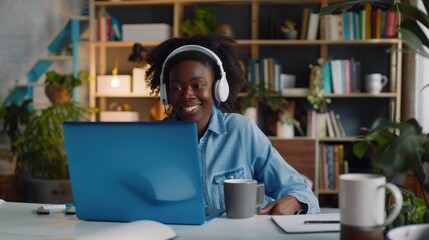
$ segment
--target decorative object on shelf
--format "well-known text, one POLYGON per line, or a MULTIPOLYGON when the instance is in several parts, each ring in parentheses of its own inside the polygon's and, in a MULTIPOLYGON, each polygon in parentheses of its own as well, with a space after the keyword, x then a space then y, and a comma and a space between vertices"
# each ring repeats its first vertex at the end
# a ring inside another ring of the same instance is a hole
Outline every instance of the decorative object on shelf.
POLYGON ((157 100, 151 108, 150 111, 150 119, 153 120, 162 120, 167 117, 168 117, 171 112, 168 108, 167 110, 163 104, 162 104, 160 100, 157 100))
POLYGON ((221 25, 217 26, 216 31, 217 33, 222 34, 231 38, 234 38, 235 36, 234 30, 231 25, 227 24, 219 24, 221 25))
POLYGON ((148 51, 148 50, 139 43, 134 43, 133 47, 132 52, 129 56, 128 61, 135 62, 142 62, 144 66, 145 64, 148 51))
POLYGON ((387 76, 383 75, 379 73, 373 73, 365 76, 365 84, 366 90, 369 94, 370 93, 376 94, 381 92, 383 87, 387 84, 388 80, 387 76))
POLYGON ((217 18, 217 9, 214 7, 195 7, 193 12, 193 16, 185 16, 184 18, 180 23, 180 31, 183 35, 187 36, 191 36, 197 34, 205 34, 213 32, 215 29, 217 18))
POLYGON ((148 51, 148 50, 138 43, 133 44, 133 50, 131 54, 128 59, 129 61, 133 62, 137 62, 141 63, 141 67, 137 67, 133 68, 132 83, 132 92, 136 94, 140 94, 149 96, 151 91, 149 87, 146 84, 145 77, 146 79, 146 72, 150 66, 146 63, 146 59, 148 51))
POLYGON ((129 41, 133 42, 145 40, 146 41, 164 41, 171 38, 171 26, 167 24, 163 23, 153 23, 149 24, 122 24, 123 36, 123 41, 129 41))
POLYGON ((240 101, 241 112, 248 114, 251 116, 257 115, 257 111, 256 107, 261 104, 267 107, 273 111, 279 113, 279 121, 283 124, 291 124, 297 128, 301 135, 304 135, 299 123, 293 116, 288 107, 288 101, 277 92, 267 89, 266 88, 263 82, 256 84, 247 80, 245 87, 246 94, 240 101))
POLYGON ((310 65, 310 77, 309 92, 307 98, 309 102, 310 102, 314 109, 318 110, 323 113, 324 112, 326 112, 326 101, 323 96, 323 66, 325 62, 325 60, 321 58, 319 58, 317 62, 317 65, 310 65))
MULTIPOLYGON (((295 125, 299 131, 300 129, 299 122, 293 117, 295 110, 295 101, 285 103, 279 112, 279 119, 277 122, 277 137, 282 138, 291 138, 295 137, 294 130, 295 125)), ((303 135, 302 129, 301 131, 301 135, 303 135)))
MULTIPOLYGON (((373 171, 374 173, 386 175, 388 181, 402 186, 409 171, 413 172, 418 181, 419 185, 422 190, 425 177, 425 173, 423 169, 423 162, 429 163, 429 134, 422 132, 422 128, 417 121, 413 118, 403 122, 392 122, 385 119, 379 118, 373 124, 368 133, 364 136, 359 136, 356 143, 353 146, 353 153, 360 158, 369 150, 373 159, 374 164, 373 171)), ((390 227, 394 227, 406 224, 429 222, 428 200, 417 199, 412 192, 402 189, 404 199, 410 199, 404 202, 404 206, 400 215, 393 223, 390 227)))
POLYGON ((114 60, 112 72, 112 75, 98 75, 97 78, 97 93, 104 94, 127 94, 131 93, 131 76, 129 75, 118 75, 118 57, 116 56, 115 55, 114 60))
POLYGON ((139 121, 139 112, 133 110, 131 105, 127 103, 112 102, 108 107, 108 111, 101 111, 100 114, 100 121, 103 122, 132 122, 139 121))
POLYGON ((47 84, 45 88, 45 92, 49 100, 54 104, 58 103, 62 103, 71 101, 72 93, 73 89, 78 86, 82 84, 82 79, 88 77, 88 73, 84 71, 81 71, 78 78, 75 78, 73 74, 63 74, 65 75, 60 74, 55 71, 47 71, 46 74, 46 78, 45 83, 47 84))
POLYGON ((292 20, 286 20, 285 19, 284 24, 285 25, 281 26, 282 33, 283 32, 286 39, 296 39, 298 35, 298 31, 295 28, 296 23, 292 20))

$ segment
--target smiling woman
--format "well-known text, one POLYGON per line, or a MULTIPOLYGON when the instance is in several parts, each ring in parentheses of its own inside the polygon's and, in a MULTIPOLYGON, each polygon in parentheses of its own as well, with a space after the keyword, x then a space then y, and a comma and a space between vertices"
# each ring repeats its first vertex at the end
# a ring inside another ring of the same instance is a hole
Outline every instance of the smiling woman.
POLYGON ((154 94, 160 92, 161 102, 171 111, 167 121, 193 121, 197 123, 199 144, 198 148, 202 171, 203 189, 205 196, 205 203, 207 208, 225 208, 223 181, 227 179, 253 179, 265 184, 265 196, 264 207, 259 210, 259 214, 271 214, 320 213, 317 199, 302 176, 288 164, 283 159, 264 134, 252 120, 236 113, 230 113, 233 109, 238 92, 243 88, 244 75, 236 53, 235 43, 231 38, 221 35, 195 35, 190 38, 175 38, 167 40, 152 50, 147 60, 150 67, 147 73, 147 80, 154 94))

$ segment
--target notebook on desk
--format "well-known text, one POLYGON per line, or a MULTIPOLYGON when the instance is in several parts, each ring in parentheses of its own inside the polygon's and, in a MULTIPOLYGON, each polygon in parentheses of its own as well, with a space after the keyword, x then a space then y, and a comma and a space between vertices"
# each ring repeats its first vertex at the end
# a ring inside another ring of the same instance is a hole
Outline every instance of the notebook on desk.
POLYGON ((68 160, 73 196, 77 217, 84 220, 128 222, 138 220, 153 220, 168 224, 202 224, 208 220, 222 214, 224 210, 205 210, 204 197, 202 187, 201 168, 197 150, 197 130, 194 122, 166 122, 68 122, 63 124, 66 151, 68 160))

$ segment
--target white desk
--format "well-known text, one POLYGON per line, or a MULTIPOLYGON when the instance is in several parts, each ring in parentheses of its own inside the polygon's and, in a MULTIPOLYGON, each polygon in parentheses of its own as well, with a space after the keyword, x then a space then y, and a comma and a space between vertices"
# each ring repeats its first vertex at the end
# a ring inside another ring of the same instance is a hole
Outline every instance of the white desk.
MULTIPOLYGON (((34 212, 41 204, 19 203, 7 202, 0 205, 0 239, 10 240, 45 239, 62 239, 73 236, 92 233, 96 231, 100 231, 123 223, 81 221, 74 216, 66 216, 62 213, 52 213, 49 215, 38 215, 34 212)), ((176 239, 277 239, 339 239, 339 233, 296 234, 286 234, 271 220, 269 216, 256 216, 249 219, 243 219, 237 220, 224 217, 217 218, 201 226, 175 225, 170 225, 175 231, 177 235, 176 239)))

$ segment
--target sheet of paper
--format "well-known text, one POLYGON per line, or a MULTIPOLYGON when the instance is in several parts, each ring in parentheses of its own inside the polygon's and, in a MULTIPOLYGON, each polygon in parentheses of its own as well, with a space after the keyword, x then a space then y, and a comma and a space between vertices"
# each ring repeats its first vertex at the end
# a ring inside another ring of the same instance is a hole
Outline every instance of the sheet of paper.
POLYGON ((272 218, 276 224, 280 227, 287 233, 305 233, 328 232, 340 232, 340 213, 330 213, 328 214, 324 214, 302 215, 292 215, 276 216, 272 216, 272 218), (307 221, 338 221, 338 223, 304 223, 307 221))

